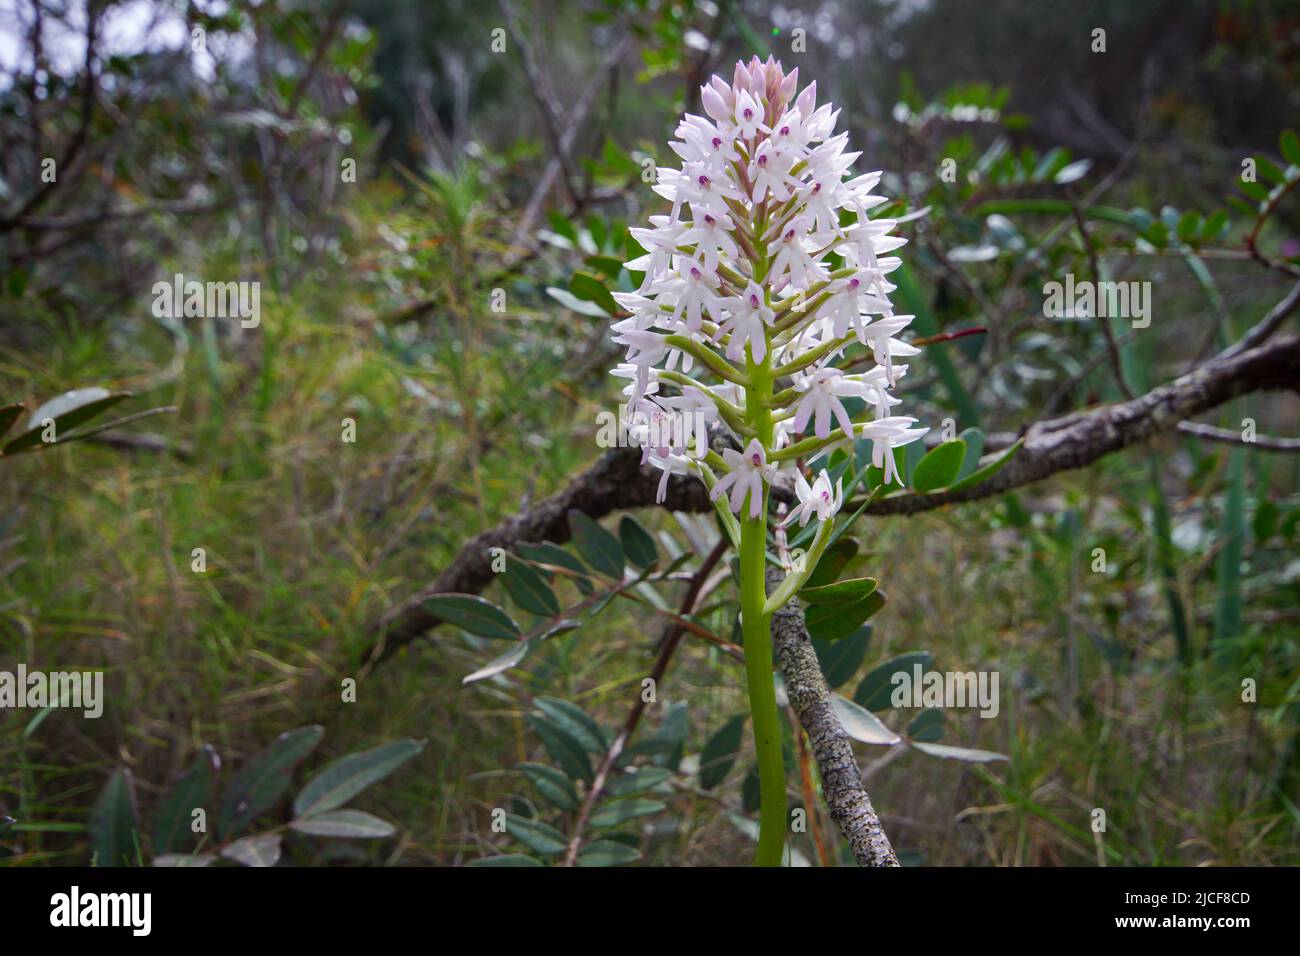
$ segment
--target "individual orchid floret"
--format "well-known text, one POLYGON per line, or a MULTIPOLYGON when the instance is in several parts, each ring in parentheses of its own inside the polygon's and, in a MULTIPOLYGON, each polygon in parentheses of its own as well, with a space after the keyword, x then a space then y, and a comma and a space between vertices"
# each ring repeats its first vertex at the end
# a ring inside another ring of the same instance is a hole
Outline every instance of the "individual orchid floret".
POLYGON ((765 449, 756 437, 750 441, 742 453, 729 448, 723 452, 723 459, 730 470, 718 480, 711 492, 711 498, 718 499, 730 489, 729 502, 732 511, 739 514, 748 496, 749 503, 748 515, 754 519, 761 514, 764 502, 764 483, 770 481, 776 470, 774 466, 767 464, 765 449))
POLYGON ((727 313, 719 328, 719 335, 725 334, 729 337, 726 352, 727 358, 736 361, 742 358, 744 349, 748 346, 754 362, 762 362, 767 354, 767 328, 773 317, 772 309, 767 306, 763 290, 752 280, 742 295, 726 298, 721 304, 727 313))
POLYGON ((684 311, 686 317, 686 327, 692 333, 698 333, 701 328, 704 310, 715 302, 718 283, 717 277, 704 265, 694 260, 690 260, 680 268, 680 278, 675 281, 672 291, 676 293, 677 300, 672 312, 674 320, 681 320, 684 311))
POLYGON ((814 434, 819 438, 827 438, 830 433, 830 422, 833 414, 835 420, 843 429, 846 437, 852 437, 855 430, 850 416, 840 399, 844 397, 860 397, 862 389, 860 383, 846 376, 838 368, 822 368, 802 378, 795 387, 804 394, 797 404, 793 425, 795 432, 803 432, 811 419, 814 427, 814 434))
POLYGON ((817 478, 810 487, 801 471, 795 470, 796 494, 800 503, 786 518, 787 523, 797 518, 801 527, 805 526, 814 514, 820 522, 832 520, 839 511, 843 501, 842 481, 837 478, 834 489, 831 488, 829 474, 824 470, 819 473, 817 478))
POLYGON ((651 452, 647 457, 648 462, 653 466, 661 470, 661 475, 656 492, 656 503, 661 504, 666 500, 668 483, 673 474, 686 475, 697 474, 695 462, 691 458, 676 454, 658 455, 651 452))
POLYGON ((865 343, 872 349, 874 358, 877 364, 885 369, 890 388, 896 384, 897 379, 892 360, 894 356, 910 356, 918 354, 921 350, 893 337, 910 323, 915 316, 905 315, 882 319, 868 326, 864 334, 865 343))
POLYGON ((746 140, 753 140, 760 131, 769 132, 768 126, 763 125, 764 110, 748 91, 743 91, 737 96, 733 116, 733 120, 741 137, 746 140))
POLYGON ((859 437, 870 439, 872 443, 872 465, 883 470, 883 484, 888 485, 901 479, 892 450, 906 445, 921 438, 928 432, 929 428, 910 429, 917 419, 905 416, 890 416, 860 426, 859 437))
POLYGON ((678 240, 682 244, 695 246, 702 257, 704 269, 710 273, 715 273, 721 261, 734 262, 740 254, 732 233, 736 227, 729 215, 715 216, 708 212, 702 212, 695 222, 682 232, 678 240))
POLYGON ((781 287, 786 279, 797 287, 806 288, 827 278, 826 271, 817 258, 804 244, 804 237, 808 235, 809 222, 802 218, 789 223, 777 242, 769 277, 774 286, 781 287))
POLYGON ((892 308, 886 296, 873 294, 864 281, 871 277, 865 269, 843 279, 836 285, 835 293, 828 310, 833 322, 834 337, 842 337, 853 331, 861 344, 866 342, 864 318, 874 314, 883 314, 892 308))

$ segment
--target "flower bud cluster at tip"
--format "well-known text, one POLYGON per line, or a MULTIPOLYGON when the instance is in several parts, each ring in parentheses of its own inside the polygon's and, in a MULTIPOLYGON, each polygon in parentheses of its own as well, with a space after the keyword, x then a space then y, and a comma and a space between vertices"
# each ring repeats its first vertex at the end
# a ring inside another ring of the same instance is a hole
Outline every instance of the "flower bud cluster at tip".
MULTIPOLYGON (((626 359, 612 373, 626 380, 627 410, 646 416, 697 414, 731 432, 743 449, 709 457, 720 474, 712 484, 711 496, 725 499, 734 513, 761 514, 764 486, 783 471, 792 472, 799 503, 787 519, 830 521, 842 503, 842 488, 822 469, 809 483, 795 459, 820 455, 823 467, 834 447, 869 438, 873 463, 884 470, 886 483, 896 477, 892 449, 919 439, 928 429, 913 427, 916 419, 893 412, 900 400, 891 393, 908 367, 895 361, 920 351, 897 337, 914 317, 895 314, 889 296, 897 288, 886 278, 902 261, 889 254, 907 241, 890 234, 897 222, 867 215, 886 198, 873 194, 881 173, 851 174, 858 152, 846 152, 847 133, 833 133, 839 113, 830 103, 817 105, 815 81, 798 93, 798 69, 787 74, 777 61, 737 63, 731 83, 715 76, 700 90, 704 116, 684 114, 670 147, 681 160, 680 168, 658 168, 655 191, 672 203, 670 214, 650 216, 649 227, 630 230, 645 254, 624 264, 645 277, 637 291, 613 295, 630 316, 613 324, 614 342, 627 348, 626 359), (766 444, 747 424, 750 367, 761 366, 777 379, 768 410, 772 438, 766 444), (865 346, 875 364, 863 373, 843 370, 846 349, 865 346), (864 400, 868 418, 855 422, 843 402, 851 398, 864 400)), ((660 501, 671 474, 710 474, 702 464, 707 448, 646 446, 642 457, 661 470, 660 501)))

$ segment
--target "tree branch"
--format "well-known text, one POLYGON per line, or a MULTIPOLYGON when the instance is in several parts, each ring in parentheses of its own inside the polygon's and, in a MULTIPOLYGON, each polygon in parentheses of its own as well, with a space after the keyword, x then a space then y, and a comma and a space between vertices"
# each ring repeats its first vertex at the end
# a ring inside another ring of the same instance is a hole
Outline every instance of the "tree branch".
MULTIPOLYGON (((810 741, 822 781, 823 796, 833 819, 848 842, 859 865, 866 867, 896 867, 900 864, 862 782, 849 738, 831 705, 831 695, 804 623, 804 612, 795 599, 773 614, 771 626, 776 659, 782 671, 788 697, 810 741)), ((784 576, 778 568, 768 567, 767 584, 770 593, 780 586, 784 576)))
MULTIPOLYGON (((1292 335, 1234 355, 1226 352, 1200 367, 1131 401, 1036 424, 1024 434, 1025 445, 1002 470, 986 481, 961 491, 879 499, 866 510, 872 515, 908 515, 958 503, 994 496, 1062 471, 1083 467, 1110 453, 1136 444, 1248 391, 1300 389, 1300 336, 1292 335)), ((422 604, 429 596, 445 592, 478 593, 493 579, 490 549, 546 540, 563 543, 571 538, 566 512, 573 508, 597 519, 617 510, 655 506, 659 472, 641 466, 638 448, 612 449, 557 494, 469 540, 449 566, 431 584, 383 616, 374 629, 374 642, 366 654, 367 670, 397 648, 417 638, 442 621, 422 604)), ((673 475, 668 482, 664 509, 687 512, 707 512, 712 508, 702 483, 693 477, 673 475)), ((774 489, 774 499, 789 498, 787 490, 774 489)))
POLYGON ((1272 335, 1281 325, 1300 305, 1300 281, 1290 291, 1286 297, 1281 300, 1254 326, 1246 332, 1239 341, 1221 352, 1220 358, 1233 357, 1249 349, 1257 347, 1272 335))
POLYGON ((1159 433, 1177 427, 1179 423, 1249 391, 1300 389, 1300 336, 1291 335, 1264 346, 1233 355, 1225 353, 1198 368, 1135 399, 1090 412, 1035 424, 1024 435, 1024 446, 1004 468, 988 480, 958 491, 880 499, 867 508, 868 515, 908 515, 952 504, 994 496, 1059 472, 1083 467, 1112 452, 1137 444, 1159 433))
MULTIPOLYGON (((640 464, 640 449, 622 448, 609 451, 590 468, 576 477, 561 491, 499 525, 469 539, 452 562, 432 583, 384 616, 375 627, 375 642, 365 656, 372 665, 440 623, 442 618, 422 606, 429 596, 446 592, 478 593, 493 579, 491 550, 498 547, 509 550, 518 544, 547 540, 564 544, 571 536, 567 515, 571 508, 597 519, 616 510, 655 505, 659 473, 640 464)), ((685 512, 704 512, 712 509, 703 483, 694 477, 674 476, 669 480, 663 508, 685 512)))
POLYGON ((1300 453, 1300 438, 1279 438, 1262 435, 1258 435, 1251 439, 1244 438, 1240 430, 1225 429, 1205 424, 1183 421, 1177 426, 1180 432, 1210 441, 1228 444, 1239 444, 1261 450, 1294 453, 1300 453))

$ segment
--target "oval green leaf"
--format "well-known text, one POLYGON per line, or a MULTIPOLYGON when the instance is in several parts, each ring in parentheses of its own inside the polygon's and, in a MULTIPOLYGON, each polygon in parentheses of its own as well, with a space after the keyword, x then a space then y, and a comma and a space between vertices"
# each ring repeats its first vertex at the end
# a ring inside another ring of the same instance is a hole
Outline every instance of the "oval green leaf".
POLYGON ((610 578, 621 580, 624 572, 624 556, 623 549, 617 538, 588 516, 574 508, 568 511, 569 524, 577 550, 584 560, 596 571, 610 578))
POLYGON ((857 673, 863 662, 870 644, 872 629, 871 624, 865 624, 846 637, 832 642, 814 641, 814 648, 829 688, 835 689, 845 684, 857 673))
POLYGON ((872 713, 856 703, 838 694, 833 694, 831 702, 834 711, 850 738, 869 744, 891 746, 900 742, 901 737, 885 725, 872 713))
POLYGON ((875 590, 859 601, 849 604, 821 604, 809 606, 805 616, 806 627, 810 636, 821 641, 834 641, 852 634, 860 625, 884 606, 885 598, 882 592, 875 590))
POLYGON ((305 818, 292 821, 290 827, 299 832, 310 835, 326 837, 367 839, 376 839, 389 837, 396 832, 396 828, 386 821, 367 813, 353 809, 335 809, 305 818))
POLYGON ((277 863, 281 854, 281 834, 262 834, 241 839, 221 849, 221 856, 249 867, 271 867, 277 863))
POLYGON ((197 762, 180 776, 154 811, 153 849, 156 854, 170 854, 192 841, 191 823, 194 809, 205 807, 209 800, 213 769, 219 765, 214 748, 206 745, 197 762))
POLYGON ((295 798, 293 806, 295 816, 302 818, 309 817, 340 807, 353 797, 371 785, 385 778, 422 751, 424 743, 411 739, 403 739, 345 756, 330 764, 308 782, 295 798))
POLYGON ((569 733, 549 720, 537 715, 529 715, 526 719, 527 726, 538 736, 550 757, 572 779, 592 780, 593 773, 586 749, 569 733))
POLYGON ((879 582, 873 578, 852 579, 800 590, 797 596, 808 604, 827 604, 836 605, 855 604, 863 600, 877 589, 879 582))
MULTIPOLYGON (((533 544, 518 544, 515 550, 523 557, 538 564, 554 566, 575 572, 575 576, 565 576, 574 582, 583 593, 591 594, 592 586, 588 570, 579 560, 563 548, 550 541, 533 544)), ((541 568, 538 572, 549 578, 552 573, 541 568)))
POLYGON ((275 804, 289 788, 293 771, 304 758, 317 746, 323 735, 323 728, 318 725, 311 725, 283 733, 269 746, 249 759, 231 781, 224 796, 219 831, 225 838, 238 833, 257 816, 275 804))
POLYGON ((435 595, 424 600, 423 606, 443 620, 472 634, 488 638, 513 639, 522 636, 519 627, 507 613, 494 604, 476 595, 453 593, 435 595))
POLYGON ((582 867, 608 867, 633 863, 641 859, 640 851, 625 844, 610 840, 597 840, 588 845, 579 855, 577 864, 582 867))
POLYGON ((947 486, 956 480, 966 456, 966 444, 960 438, 938 445, 925 454, 917 464, 911 478, 911 484, 914 490, 924 493, 936 490, 947 486))
POLYGON ((658 800, 642 798, 624 798, 605 804, 593 812, 590 818, 591 825, 600 828, 612 827, 636 818, 657 813, 667 808, 666 804, 658 800))
POLYGON ((545 855, 556 855, 563 852, 567 847, 567 839, 559 830, 543 822, 512 814, 506 814, 506 831, 513 838, 538 853, 545 855))
POLYGON ((610 776, 604 789, 605 794, 611 797, 625 796, 651 789, 664 783, 672 776, 672 772, 666 768, 644 766, 637 768, 630 768, 628 772, 617 773, 610 776))
POLYGON ((826 548, 813 572, 805 583, 805 589, 815 588, 834 583, 845 566, 857 553, 860 546, 858 541, 851 537, 846 536, 838 539, 826 548))
POLYGON ((502 584, 513 601, 525 610, 543 617, 553 617, 559 614, 560 608, 557 598, 540 573, 527 564, 520 561, 508 562, 506 570, 501 576, 502 584))
POLYGON ((964 476, 949 486, 947 490, 951 492, 961 490, 975 485, 987 480, 1003 468, 1023 445, 1023 437, 1008 448, 1004 453, 994 460, 964 476))
POLYGON ((1010 760, 1006 755, 988 751, 917 741, 913 741, 911 745, 916 749, 932 756, 966 762, 983 763, 1010 760))
POLYGON ((619 527, 619 536, 624 551, 629 561, 637 567, 643 569, 653 566, 659 559, 658 549, 652 536, 632 515, 623 515, 619 527))
POLYGON ((549 697, 539 697, 534 700, 534 705, 550 720, 568 733, 585 748, 593 752, 603 753, 607 750, 609 741, 604 729, 578 706, 567 700, 549 697))
POLYGON ((54 422, 54 443, 61 441, 63 433, 68 432, 123 400, 131 396, 130 392, 111 392, 101 387, 91 387, 69 391, 57 396, 38 407, 29 418, 26 428, 4 447, 5 455, 33 448, 41 444, 45 421, 50 420, 54 422))
POLYGON ((733 766, 742 740, 747 715, 740 714, 731 718, 709 738, 702 751, 700 761, 700 787, 705 790, 711 790, 725 779, 733 766))
POLYGON ((911 673, 914 665, 920 664, 923 669, 932 663, 932 656, 927 652, 910 652, 895 657, 873 669, 863 679, 853 696, 854 701, 870 711, 886 710, 891 707, 891 698, 894 687, 891 678, 897 671, 911 673))
POLYGON ((91 848, 95 865, 102 867, 113 867, 130 865, 136 861, 138 837, 131 773, 125 769, 118 769, 112 775, 91 809, 88 828, 91 848))
POLYGON ((592 274, 579 271, 572 276, 569 283, 569 289, 577 298, 594 303, 610 316, 619 315, 622 311, 601 279, 592 274))
POLYGON ((565 307, 580 314, 603 319, 608 319, 609 315, 604 309, 592 302, 583 300, 567 289, 554 286, 546 287, 546 293, 565 307))
POLYGON ((945 720, 944 712, 936 708, 926 708, 912 720, 907 729, 907 736, 911 741, 936 742, 942 737, 945 720))
POLYGON ((524 659, 531 648, 531 640, 522 640, 513 644, 509 650, 494 659, 483 667, 462 678, 462 684, 468 684, 489 678, 510 669, 518 664, 524 659))
POLYGON ((579 800, 576 790, 568 777, 560 771, 547 765, 535 763, 524 763, 518 767, 532 783, 542 797, 561 810, 576 810, 579 806, 579 800))

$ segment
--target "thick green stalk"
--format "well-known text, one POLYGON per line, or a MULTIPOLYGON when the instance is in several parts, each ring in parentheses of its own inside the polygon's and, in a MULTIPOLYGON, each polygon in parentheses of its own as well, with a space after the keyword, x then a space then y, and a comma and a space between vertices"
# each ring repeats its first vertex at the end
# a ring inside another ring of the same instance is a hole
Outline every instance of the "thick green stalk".
POLYGON ((765 592, 765 519, 761 517, 743 521, 740 555, 741 607, 746 672, 760 783, 760 829, 755 866, 779 866, 782 862, 786 822, 786 793, 780 730, 773 677, 770 615, 764 614, 765 592))
MULTIPOLYGON (((764 608, 767 599, 765 582, 767 505, 765 492, 759 516, 751 519, 747 512, 741 527, 740 562, 740 599, 747 682, 760 782, 760 829, 755 866, 780 866, 783 858, 787 808, 780 726, 774 688, 770 618, 764 608)), ((772 390, 770 356, 762 365, 747 361, 746 419, 766 449, 772 446, 773 422, 767 402, 772 390)))

